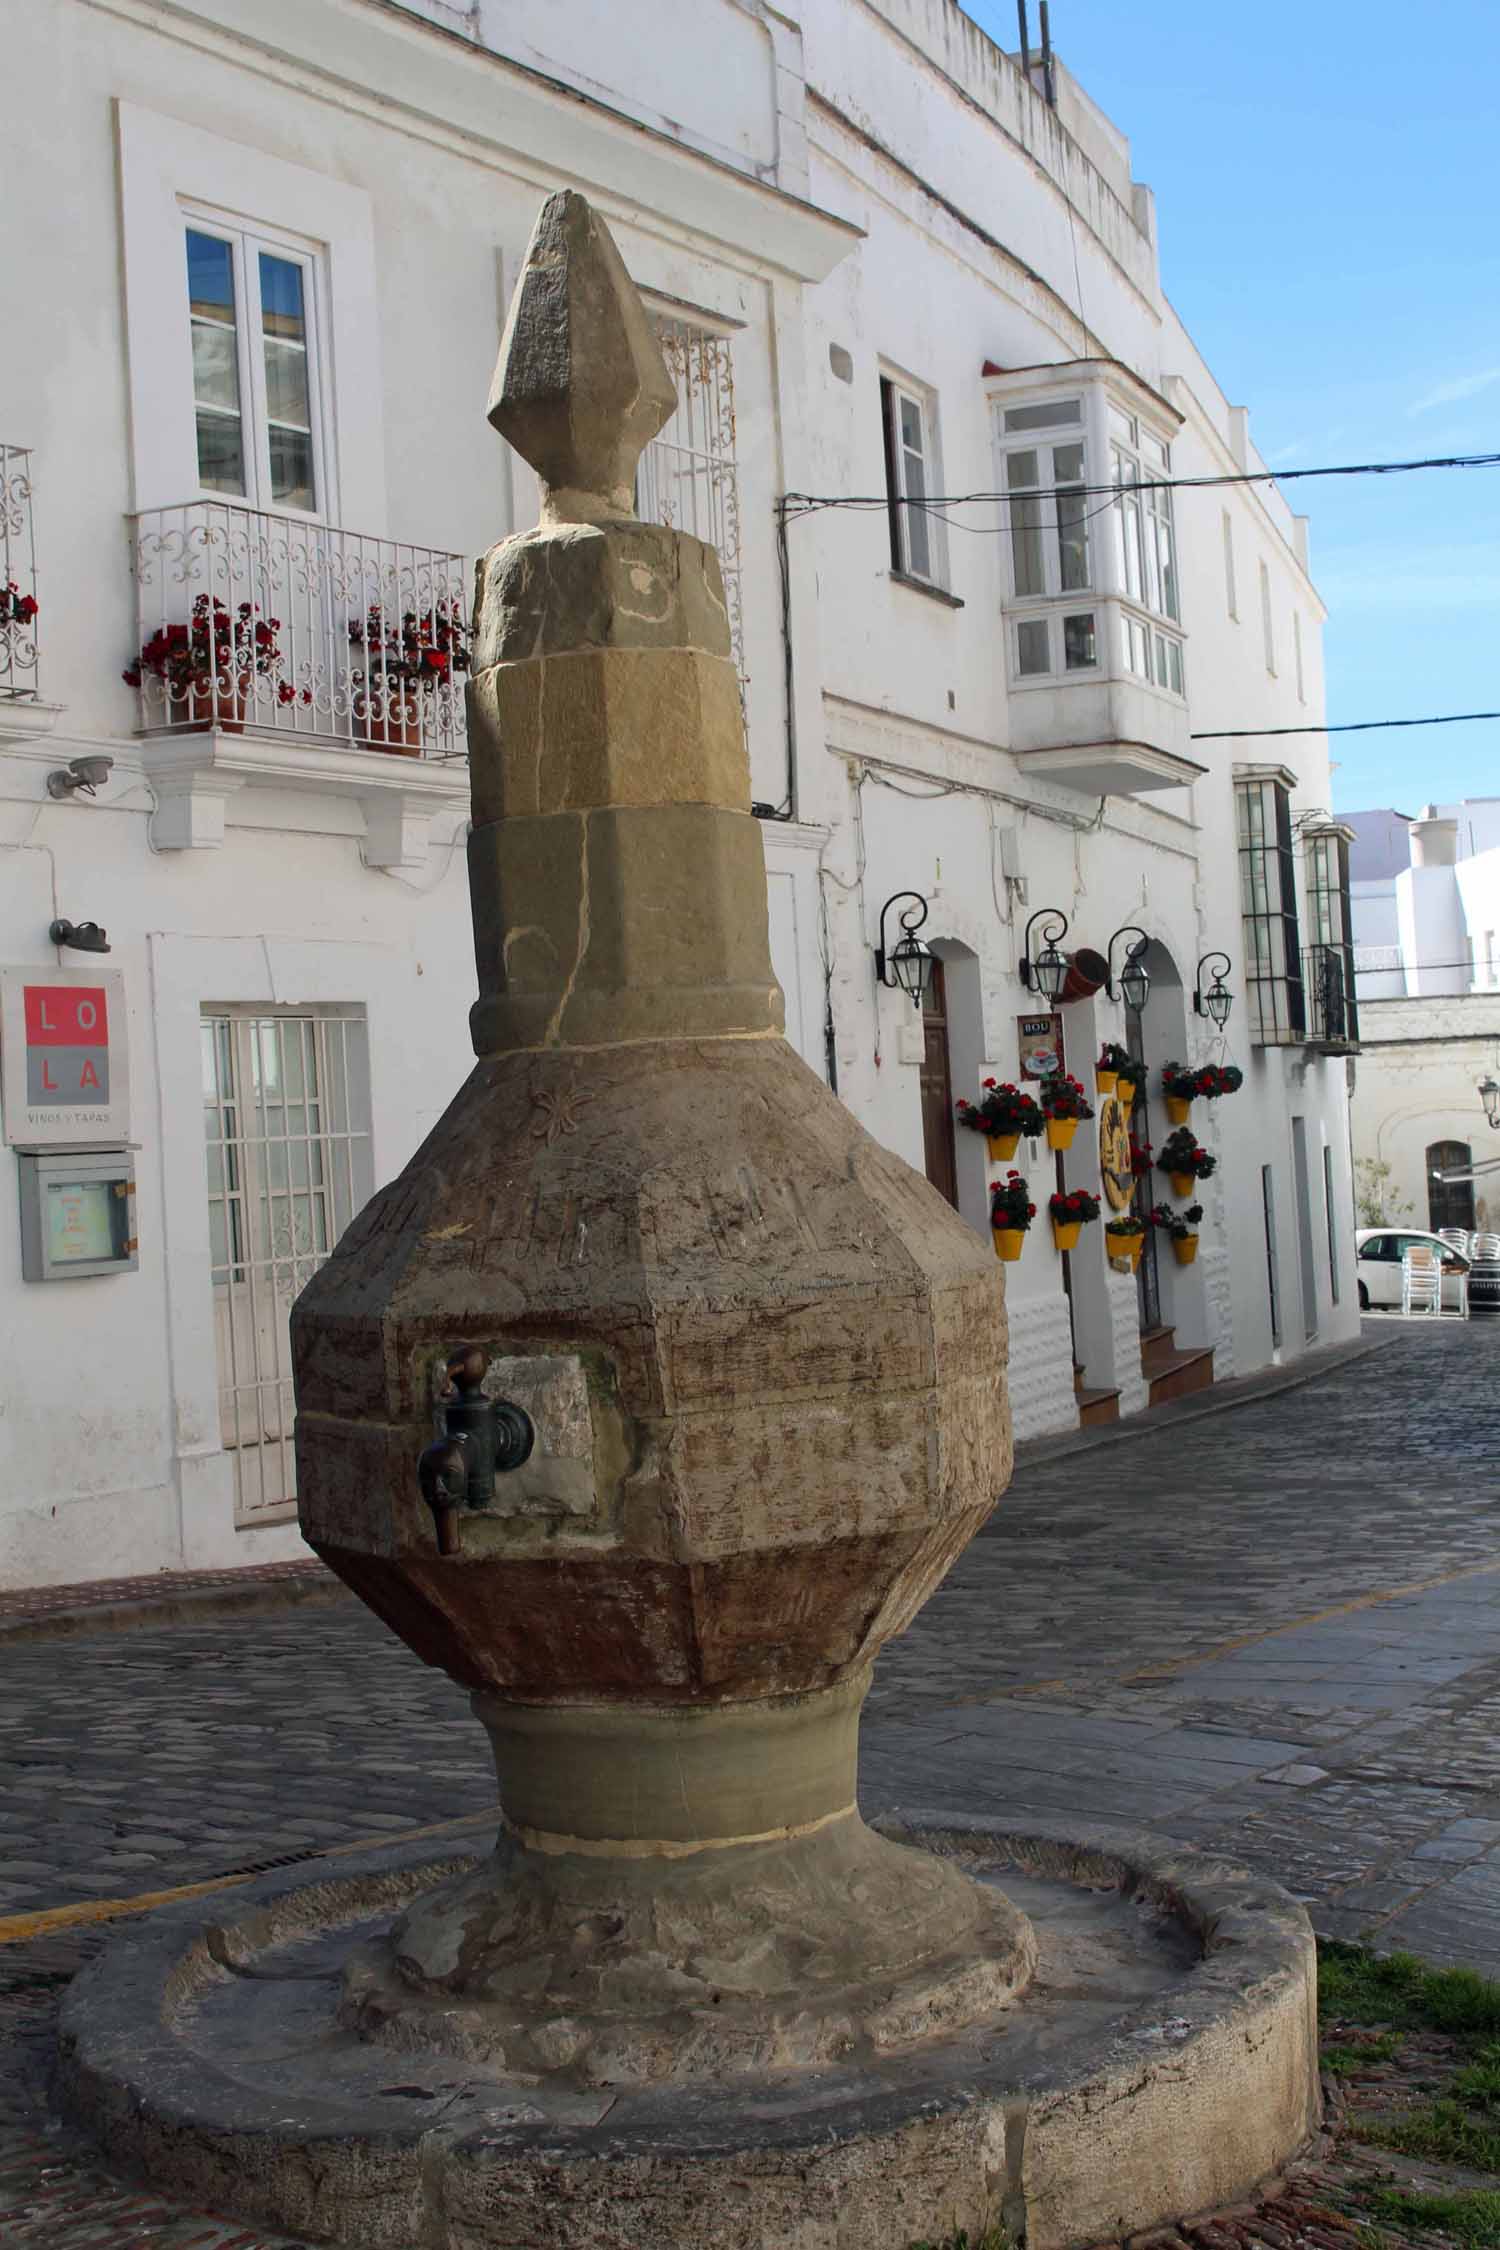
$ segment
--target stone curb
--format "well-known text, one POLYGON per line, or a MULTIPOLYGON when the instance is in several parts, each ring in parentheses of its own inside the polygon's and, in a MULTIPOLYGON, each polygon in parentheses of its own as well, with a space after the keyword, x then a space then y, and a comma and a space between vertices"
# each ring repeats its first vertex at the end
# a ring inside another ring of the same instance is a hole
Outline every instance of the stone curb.
POLYGON ((1015 1449, 1016 1472, 1120 1442, 1148 1438, 1300 1388, 1338 1372, 1394 1345, 1395 1334, 1328 1347, 1302 1356, 1288 1368, 1263 1370, 1242 1378, 1231 1378, 1208 1394, 1193 1395, 1109 1424, 1019 1442, 1015 1449))
POLYGON ((294 1607, 333 1607, 357 1599, 331 1572, 324 1580, 286 1580, 171 1590, 149 1596, 0 1619, 0 1647, 82 1636, 182 1624, 197 1624, 216 1618, 268 1613, 294 1607))

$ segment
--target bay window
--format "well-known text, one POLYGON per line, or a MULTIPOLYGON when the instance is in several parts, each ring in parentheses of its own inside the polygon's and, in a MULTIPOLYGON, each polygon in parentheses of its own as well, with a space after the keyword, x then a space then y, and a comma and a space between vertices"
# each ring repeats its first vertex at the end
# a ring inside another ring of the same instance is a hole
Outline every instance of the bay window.
POLYGON ((1308 1033, 1297 907, 1290 802, 1295 777, 1280 767, 1236 766, 1234 780, 1236 800, 1246 992, 1252 1041, 1259 1045, 1300 1044, 1308 1033))
MULTIPOLYGON (((1116 391, 1144 405, 1153 396, 1110 363, 1082 362, 1073 371, 1088 377, 1076 393, 1014 399, 1012 376, 992 392, 1008 585, 1010 673, 1016 683, 1039 683, 1082 673, 1139 680, 1171 697, 1183 699, 1185 688, 1179 569, 1173 522, 1170 443, 1137 411, 1127 411, 1116 391)), ((1166 429, 1177 419, 1165 401, 1154 401, 1166 429)))
POLYGON ((1331 823, 1304 830, 1305 880, 1310 941, 1306 966, 1307 999, 1310 1019, 1309 1036, 1321 1045, 1342 1049, 1358 1044, 1358 1025, 1353 962, 1349 862, 1349 845, 1353 832, 1340 823, 1331 823))

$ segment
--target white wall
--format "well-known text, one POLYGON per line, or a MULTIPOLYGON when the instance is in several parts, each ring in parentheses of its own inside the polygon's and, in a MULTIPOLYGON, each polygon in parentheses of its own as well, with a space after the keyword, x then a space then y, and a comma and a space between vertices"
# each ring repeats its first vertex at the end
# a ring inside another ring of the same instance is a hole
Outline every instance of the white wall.
MULTIPOLYGON (((1384 1217, 1426 1227, 1429 1221, 1427 1149, 1440 1140, 1468 1144, 1477 1163, 1500 1155, 1500 1135, 1488 1131, 1477 1086, 1481 1078, 1500 1076, 1500 994, 1361 1002, 1361 1050, 1351 1111, 1354 1152, 1361 1165, 1387 1168, 1377 1177, 1367 1169, 1360 1175, 1384 1202, 1384 1217)), ((1475 1180, 1476 1224, 1500 1231, 1500 1175, 1475 1180)))
MULTIPOLYGON (((190 0, 167 16, 41 0, 7 27, 6 62, 28 95, 9 120, 11 177, 27 183, 26 220, 10 234, 11 296, 32 312, 7 365, 6 439, 35 447, 44 695, 64 707, 49 741, 0 739, 0 961, 47 964, 53 910, 105 922, 129 992, 140 1151, 140 1273, 44 1290, 18 1282, 14 1231, 0 1224, 0 1315, 18 1408, 0 1423, 0 1584, 265 1558, 296 1549, 292 1526, 236 1534, 216 1426, 195 1032, 203 1003, 344 999, 369 1011, 376 1178, 398 1170, 466 1069, 473 975, 456 801, 440 804, 408 867, 375 871, 356 794, 253 780, 228 795, 221 846, 164 852, 123 669, 138 643, 123 524, 181 414, 183 342, 141 316, 177 256, 139 238, 135 113, 161 195, 228 205, 295 192, 297 228, 330 251, 334 283, 369 261, 333 370, 342 480, 374 517, 351 528, 469 554, 534 518, 535 484, 482 420, 504 304, 542 195, 567 182, 597 199, 643 287, 733 336, 752 793, 779 806, 792 779, 795 821, 765 824, 774 952, 797 1048, 839 1091, 878 1136, 922 1163, 913 1011, 872 982, 877 915, 891 891, 921 889, 953 992, 956 1092, 1015 1071, 1019 941, 1028 912, 1056 903, 1098 950, 1127 921, 1150 931, 1160 972, 1146 1028, 1153 1061, 1234 1055, 1246 1090, 1196 1123, 1221 1158, 1196 1267, 1163 1266, 1164 1318, 1234 1373, 1270 1358, 1259 1167, 1275 1165, 1283 1290, 1297 1287, 1291 1119, 1333 1157, 1336 1201, 1349 1208, 1342 1062, 1249 1049, 1241 984, 1231 744, 1194 745, 1206 773, 1190 788, 1100 802, 1018 766, 1001 652, 1004 556, 981 510, 947 533, 953 606, 891 581, 884 512, 825 511, 788 527, 792 673, 788 698, 774 506, 782 492, 882 495, 881 368, 933 394, 947 490, 990 490, 996 472, 982 366, 1116 358, 1175 406, 1180 474, 1258 466, 1243 414, 1219 390, 1161 295, 1150 195, 1130 178, 1128 142, 1064 73, 1057 114, 949 0, 805 0, 799 17, 746 0, 674 3, 670 37, 631 39, 623 11, 580 0, 539 12, 510 0, 390 10, 361 0, 261 0, 252 37, 234 0, 190 0), (1190 1009, 1196 960, 1214 947, 1232 955, 1237 1008, 1224 1043, 1190 1009), (92 748, 117 760, 100 803, 52 804, 47 769, 92 748), (79 1336, 94 1377, 79 1397, 79 1336)), ((1322 707, 1320 620, 1302 528, 1268 487, 1178 497, 1191 726, 1316 723, 1322 707), (1221 510, 1234 521, 1238 616, 1228 613, 1221 510), (1258 577, 1270 580, 1278 669, 1265 665, 1258 577), (1303 620, 1300 687, 1289 620, 1303 620)), ((1021 1434, 1072 1424, 1074 1353, 1089 1385, 1142 1401, 1130 1287, 1105 1273, 1101 1229, 1076 1257, 1074 1324, 1044 1217, 1009 1275, 1012 1395, 1021 1434)), ((1081 1076, 1124 1019, 1103 996, 1068 1012, 1069 1060, 1081 1076)), ((1328 804, 1326 744, 1315 734, 1296 753, 1299 810, 1328 804)), ((1336 1307, 1320 1251, 1316 1335, 1350 1332, 1353 1268, 1336 1307)), ((974 1142, 960 1147, 960 1206, 983 1225, 986 1166, 974 1142)), ((1098 1179, 1089 1128, 1064 1167, 1069 1185, 1098 1179)), ((1279 1349, 1302 1348, 1300 1304, 1279 1349)))

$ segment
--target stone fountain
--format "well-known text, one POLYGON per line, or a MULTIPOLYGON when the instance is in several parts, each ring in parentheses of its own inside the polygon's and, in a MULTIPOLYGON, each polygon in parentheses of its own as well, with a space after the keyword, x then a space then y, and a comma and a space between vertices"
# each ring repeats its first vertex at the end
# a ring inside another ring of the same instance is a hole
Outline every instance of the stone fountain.
POLYGON ((1309 1933, 1299 1908, 1251 1877, 1144 1842, 912 1816, 867 1826, 855 1801, 859 1712, 879 1648, 908 1624, 993 1507, 1010 1474, 1002 1275, 986 1243, 865 1131, 785 1043, 722 579, 711 548, 631 514, 636 460, 676 403, 653 331, 606 228, 581 196, 563 192, 542 209, 504 335, 489 417, 541 478, 542 520, 480 565, 470 694, 476 1069, 403 1175, 371 1202, 299 1302, 294 1321, 301 1524, 316 1551, 416 1653, 466 1687, 493 1745, 504 1820, 489 1856, 407 1847, 257 1887, 209 1921, 200 1902, 116 1948, 69 1995, 58 2083, 66 2108, 116 2155, 202 2199, 362 2250, 699 2243, 880 2250, 1002 2217, 1038 2249, 1134 2229, 1245 2190, 1303 2140, 1315 2119, 1309 1933))

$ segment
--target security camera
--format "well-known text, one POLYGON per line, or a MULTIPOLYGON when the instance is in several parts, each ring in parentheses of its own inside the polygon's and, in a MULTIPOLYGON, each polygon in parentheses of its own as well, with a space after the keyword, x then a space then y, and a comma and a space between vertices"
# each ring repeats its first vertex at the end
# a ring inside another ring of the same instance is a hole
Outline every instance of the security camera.
POLYGON ((57 800, 66 800, 80 792, 93 797, 98 787, 107 780, 114 762, 110 755, 100 754, 79 756, 71 760, 66 768, 53 771, 48 776, 46 785, 50 796, 57 800))

